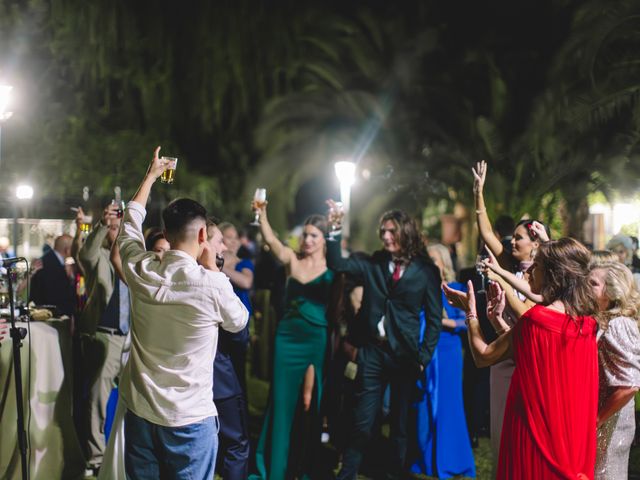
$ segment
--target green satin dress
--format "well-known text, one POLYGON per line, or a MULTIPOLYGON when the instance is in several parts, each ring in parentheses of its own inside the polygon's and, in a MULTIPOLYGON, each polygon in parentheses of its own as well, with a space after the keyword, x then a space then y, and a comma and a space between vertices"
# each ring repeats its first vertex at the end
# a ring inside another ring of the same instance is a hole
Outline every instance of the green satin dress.
POLYGON ((319 421, 318 414, 322 392, 322 382, 327 343, 328 323, 326 317, 326 309, 333 279, 333 271, 327 270, 312 281, 303 284, 290 276, 286 290, 286 311, 276 329, 274 352, 273 380, 271 386, 270 398, 256 452, 256 464, 259 475, 250 477, 256 479, 283 480, 301 473, 288 471, 291 441, 297 449, 304 438, 291 438, 295 414, 299 409, 302 383, 308 366, 313 364, 315 372, 314 393, 311 413, 319 421))

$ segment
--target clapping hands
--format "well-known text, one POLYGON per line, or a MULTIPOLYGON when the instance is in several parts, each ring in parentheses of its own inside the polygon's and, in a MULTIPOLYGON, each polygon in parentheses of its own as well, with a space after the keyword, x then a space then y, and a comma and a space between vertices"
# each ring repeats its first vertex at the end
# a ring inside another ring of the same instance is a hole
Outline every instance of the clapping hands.
POLYGON ((487 317, 497 330, 496 324, 502 317, 506 304, 505 297, 505 292, 499 284, 495 282, 490 282, 487 288, 487 317))
POLYGON ((476 306, 475 293, 472 281, 468 281, 467 284, 468 290, 465 292, 454 289, 450 287, 445 283, 442 284, 442 288, 450 305, 463 310, 469 315, 477 315, 476 306))

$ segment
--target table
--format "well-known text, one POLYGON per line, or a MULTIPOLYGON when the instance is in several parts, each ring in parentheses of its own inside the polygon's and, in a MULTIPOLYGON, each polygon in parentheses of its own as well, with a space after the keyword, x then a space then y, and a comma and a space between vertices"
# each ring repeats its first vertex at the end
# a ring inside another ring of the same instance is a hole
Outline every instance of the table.
MULTIPOLYGON (((30 446, 29 454, 30 476, 32 480, 70 479, 83 478, 84 460, 72 419, 72 344, 68 320, 51 319, 45 322, 30 322, 31 334, 24 339, 21 351, 24 407, 25 411, 25 428, 30 446)), ((20 455, 17 443, 16 427, 17 415, 11 339, 7 337, 0 343, 0 478, 10 480, 21 479, 20 455)), ((18 322, 16 326, 28 328, 28 323, 18 322)))

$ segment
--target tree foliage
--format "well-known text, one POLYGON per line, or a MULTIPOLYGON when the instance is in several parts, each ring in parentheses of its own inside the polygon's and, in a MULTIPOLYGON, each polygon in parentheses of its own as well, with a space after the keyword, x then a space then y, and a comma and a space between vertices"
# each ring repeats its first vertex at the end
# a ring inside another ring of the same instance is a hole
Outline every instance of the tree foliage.
POLYGON ((366 176, 354 188, 355 234, 367 239, 380 212, 394 205, 417 213, 429 202, 471 203, 471 164, 483 158, 490 162, 487 202, 491 213, 553 217, 562 198, 567 222, 583 209, 587 191, 635 190, 639 140, 638 81, 638 2, 593 0, 584 4, 564 1, 490 2, 405 2, 400 6, 386 2, 238 1, 195 1, 186 6, 165 0, 149 2, 54 0, 0 0, 0 75, 14 82, 21 95, 14 118, 4 126, 3 178, 32 177, 45 197, 75 199, 85 184, 99 197, 107 197, 116 183, 129 194, 135 186, 155 144, 163 144, 163 152, 181 157, 177 186, 155 193, 160 204, 176 194, 195 196, 226 218, 246 219, 248 198, 257 186, 268 187, 271 217, 278 228, 288 227, 299 189, 329 172, 338 157, 354 158, 366 176))

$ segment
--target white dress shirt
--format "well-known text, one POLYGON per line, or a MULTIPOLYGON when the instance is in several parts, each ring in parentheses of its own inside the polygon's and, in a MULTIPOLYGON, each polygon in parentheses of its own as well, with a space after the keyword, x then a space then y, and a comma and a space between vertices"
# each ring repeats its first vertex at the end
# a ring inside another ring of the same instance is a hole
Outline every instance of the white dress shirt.
POLYGON ((130 202, 124 213, 122 230, 118 238, 124 273, 131 293, 131 333, 132 345, 129 360, 124 370, 121 385, 121 393, 129 409, 138 416, 158 425, 176 427, 192 424, 218 414, 213 401, 213 364, 217 346, 219 326, 230 332, 237 332, 244 328, 248 320, 248 312, 234 292, 229 280, 223 273, 210 271, 199 265, 194 258, 180 250, 168 250, 160 261, 155 253, 145 251, 142 224, 147 211, 137 202, 130 202))

